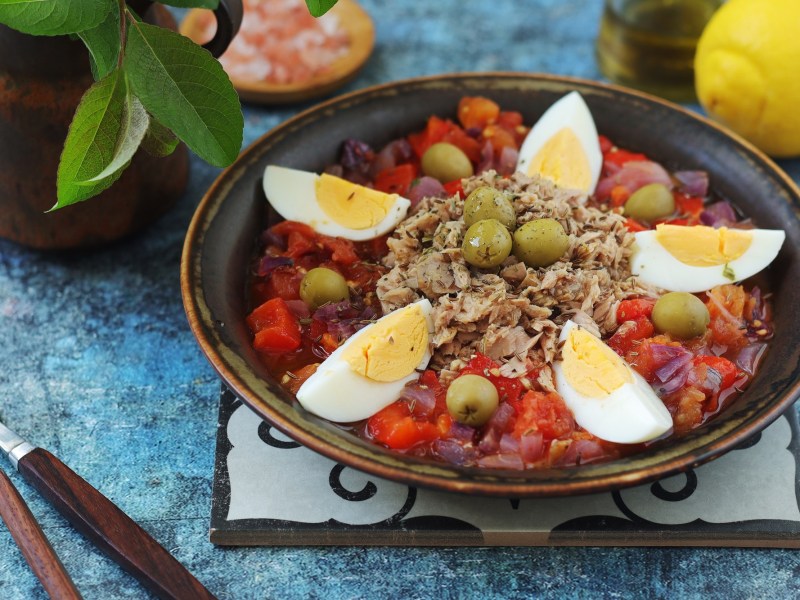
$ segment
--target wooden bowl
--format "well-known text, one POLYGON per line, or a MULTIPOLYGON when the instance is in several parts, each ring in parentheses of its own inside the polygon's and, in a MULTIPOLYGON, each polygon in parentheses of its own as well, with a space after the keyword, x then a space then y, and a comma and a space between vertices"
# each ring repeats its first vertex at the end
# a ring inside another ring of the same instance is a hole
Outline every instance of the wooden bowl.
MULTIPOLYGON (((367 61, 374 47, 375 33, 373 22, 367 12, 354 0, 339 0, 330 12, 337 16, 350 41, 350 47, 348 53, 333 62, 327 70, 305 81, 286 84, 279 84, 245 79, 231 78, 233 84, 242 100, 260 104, 283 104, 300 102, 328 95, 354 78, 367 61)), ((203 9, 194 9, 188 12, 180 27, 180 32, 197 43, 207 42, 202 36, 204 13, 203 9)))
POLYGON ((800 301, 800 230, 800 190, 767 156, 721 127, 685 109, 641 93, 588 81, 541 75, 496 73, 435 76, 377 86, 327 101, 283 123, 255 142, 215 181, 200 204, 187 233, 182 262, 182 291, 189 322, 203 352, 229 387, 259 415, 302 444, 341 463, 387 479, 454 492, 509 497, 555 496, 599 492, 647 482, 698 466, 737 446, 780 416, 800 395, 800 326, 796 309, 800 301), (454 118, 458 100, 465 95, 486 95, 506 109, 521 111, 526 123, 533 123, 558 97, 577 89, 587 101, 600 132, 632 151, 642 151, 671 169, 706 169, 714 191, 734 203, 762 227, 786 230, 787 239, 776 261, 764 274, 773 294, 775 335, 765 361, 748 389, 717 417, 682 437, 660 441, 641 453, 607 463, 521 472, 459 467, 405 456, 366 442, 303 410, 258 361, 245 321, 245 273, 258 236, 265 225, 265 200, 260 179, 267 163, 315 171, 335 162, 343 139, 350 137, 364 140, 375 147, 422 127, 430 114, 454 118))

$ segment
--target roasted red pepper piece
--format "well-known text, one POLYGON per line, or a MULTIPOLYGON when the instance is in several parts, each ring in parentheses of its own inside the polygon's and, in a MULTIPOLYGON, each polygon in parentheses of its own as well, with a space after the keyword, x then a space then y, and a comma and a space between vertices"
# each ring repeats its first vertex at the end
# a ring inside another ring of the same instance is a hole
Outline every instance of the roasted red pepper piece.
POLYGON ((257 350, 267 352, 282 352, 296 350, 301 344, 301 329, 298 321, 282 298, 274 298, 257 307, 246 319, 248 325, 255 335, 253 346, 257 350))
POLYGON ((390 194, 398 194, 402 196, 407 196, 411 184, 418 175, 418 169, 414 164, 408 163, 382 170, 376 177, 374 183, 375 189, 390 194))
POLYGON ((439 430, 436 425, 425 421, 417 421, 412 417, 407 401, 400 400, 393 403, 369 418, 367 425, 367 433, 373 439, 393 449, 408 449, 420 443, 431 441, 439 437, 439 430))

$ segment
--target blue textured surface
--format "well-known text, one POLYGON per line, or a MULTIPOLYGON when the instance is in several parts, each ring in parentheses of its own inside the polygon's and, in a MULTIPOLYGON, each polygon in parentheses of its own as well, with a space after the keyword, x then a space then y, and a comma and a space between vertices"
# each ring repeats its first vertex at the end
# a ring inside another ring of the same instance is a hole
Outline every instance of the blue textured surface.
MULTIPOLYGON (((0 417, 33 442, 54 452, 141 524, 221 598, 308 597, 503 597, 709 597, 744 598, 796 596, 800 573, 800 555, 789 550, 529 548, 460 549, 300 548, 216 548, 207 541, 219 381, 196 345, 184 318, 179 289, 179 261, 183 237, 196 203, 219 172, 194 159, 190 188, 174 210, 142 234, 95 252, 37 253, 0 240, 0 417)), ((377 22, 377 49, 365 70, 349 89, 405 77, 455 71, 508 70, 537 71, 600 79, 592 52, 602 2, 583 0, 498 0, 488 1, 362 0, 377 22)), ((147 598, 140 586, 86 542, 15 473, 11 475, 86 598, 147 598)), ((5 600, 46 598, 5 528, 0 527, 0 596, 5 600)), ((277 109, 245 106, 245 145, 305 106, 277 109)), ((800 160, 782 164, 800 182, 800 160)))

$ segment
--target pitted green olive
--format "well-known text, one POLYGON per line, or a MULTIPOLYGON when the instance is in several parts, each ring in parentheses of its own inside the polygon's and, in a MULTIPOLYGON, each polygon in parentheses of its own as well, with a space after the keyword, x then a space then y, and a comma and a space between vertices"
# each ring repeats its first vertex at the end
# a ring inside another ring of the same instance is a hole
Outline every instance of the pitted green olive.
POLYGON ((667 217, 673 214, 676 208, 675 201, 672 193, 665 185, 658 183, 653 183, 644 186, 634 192, 624 204, 624 214, 636 220, 650 223, 658 219, 667 217))
POLYGON ((473 427, 478 427, 486 423, 494 413, 498 406, 499 400, 497 389, 489 380, 481 376, 472 374, 467 374, 459 377, 452 382, 448 388, 446 395, 446 403, 449 414, 458 422, 473 427))
POLYGON ((301 281, 299 293, 300 297, 313 311, 320 306, 329 302, 337 302, 349 299, 349 289, 346 280, 337 272, 321 266, 308 271, 301 281))
POLYGON ((490 268, 499 265, 509 256, 513 244, 511 235, 504 225, 495 219, 486 219, 478 221, 469 227, 465 235, 462 245, 462 251, 464 258, 469 264, 481 268, 490 268))
POLYGON ((710 322, 709 311, 703 302, 695 295, 684 292, 670 292, 659 298, 654 307, 652 315, 652 319, 656 329, 662 333, 668 333, 673 336, 682 339, 690 339, 704 334, 710 322))
POLYGON ((421 158, 421 167, 424 174, 433 177, 443 183, 470 177, 474 174, 472 163, 463 151, 454 145, 444 142, 431 145, 421 158))
POLYGON ((559 260, 569 248, 570 244, 569 237, 557 220, 551 218, 533 219, 521 226, 513 234, 513 254, 530 267, 546 267, 559 260))
POLYGON ((472 191, 466 198, 464 206, 464 222, 468 227, 478 221, 486 219, 496 219, 508 229, 513 230, 516 224, 516 213, 508 194, 487 186, 482 186, 472 191))

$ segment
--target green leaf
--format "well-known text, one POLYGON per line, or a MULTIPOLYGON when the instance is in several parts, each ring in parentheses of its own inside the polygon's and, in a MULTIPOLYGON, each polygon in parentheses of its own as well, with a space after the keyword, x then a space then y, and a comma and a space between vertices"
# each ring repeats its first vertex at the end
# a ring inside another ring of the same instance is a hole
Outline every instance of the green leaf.
POLYGON ((144 150, 153 156, 158 157, 162 157, 170 155, 175 149, 179 142, 178 138, 166 127, 151 117, 148 129, 141 145, 144 150))
POLYGON ((96 27, 79 32, 78 35, 89 51, 92 72, 96 81, 109 74, 116 66, 120 48, 120 38, 119 23, 120 16, 119 7, 116 3, 103 22, 96 27))
POLYGON ((33 35, 45 35, 49 36, 75 33, 96 27, 101 23, 116 4, 115 0, 0 0, 0 22, 16 30, 33 35))
POLYGON ((138 98, 128 93, 124 107, 122 118, 120 124, 121 128, 117 133, 117 140, 113 155, 110 161, 103 171, 91 178, 79 183, 79 185, 89 185, 100 182, 122 170, 129 164, 140 145, 147 131, 149 122, 149 116, 138 98))
POLYGON ((311 15, 318 18, 330 10, 337 2, 337 0, 306 0, 306 4, 311 15))
POLYGON ((162 4, 183 8, 199 8, 216 9, 219 4, 219 0, 157 0, 162 4))
POLYGON ((57 191, 58 201, 52 210, 85 200, 101 192, 117 180, 129 162, 147 127, 147 115, 140 103, 131 94, 124 73, 115 69, 109 75, 92 85, 82 97, 70 127, 60 161, 57 178, 57 191))
POLYGON ((130 22, 125 53, 124 68, 134 91, 149 112, 161 123, 170 129, 200 157, 215 166, 226 166, 235 160, 240 150, 243 136, 243 117, 238 97, 228 77, 220 65, 209 52, 177 33, 142 23, 130 22))

